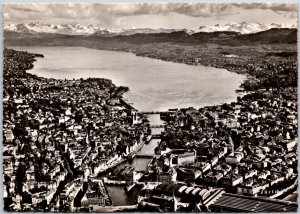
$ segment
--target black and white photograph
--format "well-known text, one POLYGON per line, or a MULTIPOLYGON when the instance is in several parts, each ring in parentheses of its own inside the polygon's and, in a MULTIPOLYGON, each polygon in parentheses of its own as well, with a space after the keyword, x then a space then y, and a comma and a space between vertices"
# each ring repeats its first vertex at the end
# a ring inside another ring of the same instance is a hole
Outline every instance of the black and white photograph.
POLYGON ((3 3, 3 119, 2 123, 3 191, 3 207, 5 212, 89 212, 96 213, 119 212, 209 212, 218 213, 247 212, 270 213, 297 212, 298 206, 298 115, 297 92, 298 83, 297 62, 297 17, 298 5, 292 2, 284 3, 249 2, 225 3, 170 2, 166 3, 83 3, 3 3))

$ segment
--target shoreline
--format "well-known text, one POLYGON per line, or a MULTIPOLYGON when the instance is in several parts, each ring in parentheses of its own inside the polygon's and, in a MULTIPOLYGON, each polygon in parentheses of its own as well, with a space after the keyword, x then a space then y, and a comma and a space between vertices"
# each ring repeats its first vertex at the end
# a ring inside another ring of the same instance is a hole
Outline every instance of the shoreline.
MULTIPOLYGON (((26 82, 30 82, 34 81, 39 85, 46 84, 53 79, 50 78, 40 77, 38 75, 32 74, 29 72, 34 66, 34 62, 40 57, 45 57, 41 54, 37 54, 23 51, 18 51, 14 49, 6 49, 5 47, 4 51, 11 54, 15 57, 21 57, 19 58, 14 58, 15 60, 18 59, 17 61, 22 67, 15 68, 17 70, 11 69, 4 70, 4 79, 12 75, 16 79, 23 78, 19 80, 26 82)), ((122 99, 123 93, 118 93, 123 88, 113 84, 111 80, 102 78, 85 78, 87 79, 77 80, 84 85, 92 84, 91 81, 97 81, 101 86, 99 90, 107 91, 108 95, 106 97, 107 100, 117 98, 122 99)), ((125 110, 130 112, 132 109, 132 105, 131 107, 128 103, 125 107, 124 101, 119 103, 119 105, 124 106, 125 110)), ((66 87, 70 87, 73 82, 72 80, 63 80, 61 81, 66 87)), ((108 169, 112 168, 126 160, 125 157, 120 158, 120 162, 114 163, 108 169)), ((136 153, 140 149, 145 142, 141 141, 138 147, 136 153)), ((9 89, 9 85, 4 85, 4 91, 9 89)), ((24 183, 23 181, 20 185, 23 187, 24 183)), ((6 102, 4 100, 4 105, 9 99, 8 97, 6 102)), ((90 143, 87 139, 85 143, 90 143)), ((78 175, 74 177, 71 179, 77 178, 78 175)), ((27 84, 26 87, 30 87, 27 84)), ((82 173, 86 173, 83 170, 82 173)), ((12 77, 8 79, 9 81, 12 77)), ((36 128, 39 130, 41 128, 36 128)), ((73 181, 69 181, 69 183, 73 181)), ((123 152, 122 150, 119 151, 123 152)), ((117 153, 113 154, 116 155, 117 153)), ((72 86, 75 87, 75 85, 72 86)), ((52 134, 54 133, 49 133, 52 134)), ((4 142, 5 144, 5 139, 4 142)), ((69 175, 72 176, 74 175, 69 175)))
MULTIPOLYGON (((13 49, 16 47, 57 47, 84 48, 111 52, 129 53, 134 55, 137 57, 141 57, 145 58, 158 60, 166 62, 174 63, 183 64, 191 66, 196 66, 211 67, 219 69, 224 69, 230 72, 251 77, 253 77, 252 75, 247 73, 248 72, 241 72, 236 69, 230 69, 229 67, 225 66, 217 66, 207 65, 199 63, 189 63, 184 61, 174 60, 168 60, 164 59, 161 57, 156 57, 149 55, 143 55, 131 50, 115 49, 104 49, 92 47, 82 46, 75 46, 51 45, 35 45, 31 46, 27 45, 18 45, 14 46, 7 46, 7 48, 12 49, 13 49)), ((55 79, 58 80, 65 80, 63 79, 55 79)), ((39 55, 43 55, 41 54, 36 54, 39 55)))
MULTIPOLYGON (((239 72, 237 71, 239 70, 233 70, 229 69, 225 66, 226 67, 211 66, 200 64, 191 64, 184 62, 177 61, 165 60, 161 58, 157 58, 149 56, 146 56, 140 55, 133 51, 114 49, 108 50, 110 49, 103 49, 90 47, 80 46, 49 46, 45 45, 25 46, 17 45, 19 46, 8 46, 8 48, 21 47, 75 47, 91 49, 105 51, 112 52, 129 53, 134 55, 137 57, 141 57, 150 59, 159 60, 166 62, 173 63, 184 64, 190 66, 197 66, 210 67, 218 69, 224 69, 229 72, 235 73, 236 74, 241 75, 245 78, 239 84, 238 88, 234 89, 235 96, 235 100, 231 101, 227 101, 225 100, 221 103, 219 102, 213 105, 206 105, 208 104, 201 105, 200 103, 199 107, 190 106, 182 107, 178 108, 188 108, 192 107, 197 109, 205 107, 218 106, 224 104, 229 104, 233 102, 236 102, 236 99, 240 96, 242 96, 238 93, 242 93, 246 92, 244 88, 242 86, 245 81, 247 81, 251 79, 256 79, 255 77, 247 73, 239 72)), ((133 105, 129 103, 124 100, 124 96, 122 96, 121 102, 128 107, 139 112, 143 112, 144 110, 137 109, 133 105)), ((64 81, 65 79, 61 79, 51 78, 42 77, 35 74, 31 74, 29 71, 29 74, 36 76, 40 78, 51 79, 55 80, 64 81)), ((105 79, 111 81, 115 86, 120 87, 123 85, 116 85, 112 79, 103 78, 99 77, 95 77, 95 79, 105 79)), ((74 78, 65 80, 71 80, 75 79, 76 80, 81 79, 79 78, 74 78)), ((168 109, 175 108, 171 106, 165 111, 168 111, 168 109)), ((125 92, 124 94, 130 92, 130 88, 129 87, 129 91, 125 92)), ((30 70, 34 68, 34 64, 33 66, 30 70)), ((26 50, 29 54, 28 50, 26 50)), ((82 79, 86 79, 88 78, 84 78, 82 79)))
MULTIPOLYGON (((35 54, 31 54, 27 52, 33 58, 29 58, 33 61, 28 61, 26 65, 29 68, 26 68, 24 73, 20 73, 25 76, 25 81, 28 80, 34 80, 42 82, 43 81, 47 80, 51 80, 52 79, 41 77, 36 76, 38 75, 32 75, 34 74, 27 73, 27 71, 33 68, 33 63, 36 59, 37 57, 41 57, 41 55, 39 56, 35 54)), ((104 86, 108 89, 114 89, 109 92, 114 95, 114 93, 118 87, 112 83, 112 80, 106 79, 105 80, 105 81, 109 82, 103 85, 104 86)), ((284 93, 289 93, 289 91, 284 91, 288 89, 281 85, 277 88, 275 88, 274 93, 277 93, 277 95, 284 95, 284 93)), ((122 105, 126 105, 124 104, 125 102, 128 106, 125 108, 127 109, 131 107, 132 109, 133 107, 127 103, 123 100, 123 94, 119 94, 118 97, 121 101, 122 105)), ((267 87, 269 86, 266 86, 265 91, 253 90, 256 94, 260 94, 261 95, 266 91, 268 90, 267 87)), ((288 83, 290 88, 292 88, 292 96, 294 93, 294 89, 295 89, 292 81, 288 83)), ((244 95, 245 99, 249 98, 249 99, 253 100, 257 99, 253 96, 250 96, 244 95)), ((72 81, 68 80, 65 80, 64 84, 68 84, 67 83, 71 84, 72 81)), ((99 80, 103 80, 103 78, 91 78, 96 81, 99 80)), ((90 78, 84 80, 82 81, 87 81, 87 86, 89 83, 87 80, 90 78)), ((260 87, 262 88, 264 87, 263 83, 260 87)), ((273 87, 269 93, 273 92, 273 87)), ((123 149, 119 151, 123 152, 123 149)), ((216 106, 221 106, 219 105, 213 105, 216 106)), ((211 106, 205 106, 208 107, 213 107, 211 106)), ((5 89, 9 86, 5 86, 7 87, 3 89, 5 89)), ((232 104, 235 105, 235 103, 232 104)), ((17 76, 16 79, 18 78, 17 76)), ((268 95, 267 93, 266 96, 268 95)))

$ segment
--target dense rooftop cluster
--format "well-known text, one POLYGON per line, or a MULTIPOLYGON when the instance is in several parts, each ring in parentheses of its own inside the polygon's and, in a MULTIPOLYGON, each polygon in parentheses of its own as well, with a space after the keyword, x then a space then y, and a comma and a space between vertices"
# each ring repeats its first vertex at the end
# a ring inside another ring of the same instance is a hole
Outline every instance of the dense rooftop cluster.
MULTIPOLYGON (((156 153, 161 154, 174 149, 181 149, 194 150, 197 155, 197 161, 179 166, 177 170, 180 180, 190 182, 195 180, 196 183, 225 188, 230 192, 271 197, 283 189, 297 180, 297 146, 298 140, 297 90, 294 86, 294 81, 286 81, 285 85, 274 85, 270 88, 263 83, 258 90, 248 92, 245 96, 239 97, 237 102, 215 106, 205 107, 198 109, 191 108, 185 109, 174 109, 165 114, 163 118, 166 122, 165 129, 160 145, 156 148, 156 153)), ((282 75, 282 69, 292 70, 291 72, 296 73, 296 65, 280 64, 277 68, 282 75)), ((266 78, 262 74, 261 79, 257 78, 255 84, 266 78)), ((286 72, 285 79, 289 78, 290 72, 286 72)))
MULTIPOLYGON (((42 78, 26 73, 27 70, 32 68, 32 64, 39 55, 4 49, 4 90, 3 98, 4 110, 3 127, 4 139, 3 144, 4 166, 4 187, 5 209, 10 210, 41 210, 49 209, 58 211, 60 207, 58 197, 63 190, 69 192, 64 201, 66 207, 71 210, 79 190, 83 190, 83 183, 87 181, 88 176, 92 176, 124 160, 125 157, 143 144, 145 136, 149 128, 140 117, 134 109, 122 100, 122 95, 128 88, 115 86, 110 80, 104 79, 55 80, 42 78)), ((91 196, 95 194, 89 194, 85 198, 85 203, 91 196)))
MULTIPOLYGON (((224 210, 233 211, 239 209, 238 205, 232 206, 220 200, 205 204, 198 197, 195 208, 190 206, 195 202, 186 204, 181 202, 187 195, 175 195, 182 182, 186 183, 185 194, 193 193, 195 188, 200 189, 194 195, 206 187, 223 189, 226 193, 224 196, 215 196, 215 198, 226 198, 227 193, 233 193, 237 200, 245 200, 236 195, 257 196, 272 198, 281 198, 290 190, 294 190, 297 185, 298 171, 297 150, 298 136, 297 91, 297 66, 296 61, 293 57, 285 60, 267 61, 256 60, 244 67, 238 63, 234 63, 236 68, 245 69, 250 76, 241 86, 241 95, 237 98, 237 102, 200 108, 171 109, 167 112, 160 114, 165 122, 165 129, 161 136, 161 141, 155 150, 157 156, 150 162, 148 171, 159 166, 167 175, 163 179, 155 179, 164 183, 166 192, 161 192, 161 184, 154 188, 144 188, 139 197, 141 209, 165 211, 205 211, 209 210, 220 211, 224 210), (194 155, 180 156, 174 161, 174 152, 179 150, 188 151, 194 151, 194 155), (172 189, 174 185, 179 187, 176 190, 172 189)), ((241 210, 250 211, 250 206, 246 209, 246 204, 241 204, 241 210)), ((189 200, 193 200, 194 196, 189 196, 189 200)), ((215 61, 219 65, 221 59, 215 61)), ((285 210, 291 208, 279 208, 285 210)), ((159 175, 159 171, 154 172, 159 175)))
MULTIPOLYGON (((3 97, 4 113, 3 124, 4 200, 6 210, 39 211, 83 211, 100 210, 113 204, 105 184, 125 185, 125 190, 129 192, 137 185, 136 205, 125 208, 143 211, 252 211, 256 209, 262 211, 278 211, 295 210, 298 205, 274 200, 296 189, 298 176, 297 165, 298 122, 297 103, 297 66, 294 56, 283 58, 273 61, 267 57, 260 59, 255 58, 244 61, 234 56, 221 58, 208 56, 207 60, 215 67, 225 67, 234 71, 251 75, 241 86, 240 95, 235 102, 199 108, 172 109, 159 114, 164 123, 162 134, 151 134, 151 130, 162 127, 150 124, 145 115, 140 114, 122 99, 123 93, 128 91, 127 87, 117 87, 110 80, 93 78, 72 80, 60 80, 41 78, 25 72, 32 68, 35 57, 44 57, 40 55, 4 49, 4 88, 3 97), (131 166, 116 167, 127 159, 132 160, 140 148, 152 138, 159 139, 153 155, 145 155, 151 159, 144 170, 140 171, 131 166), (242 202, 236 206, 226 200, 233 199, 242 202), (102 172, 106 172, 104 179, 100 176, 102 172)), ((206 62, 192 59, 192 64, 206 62)))

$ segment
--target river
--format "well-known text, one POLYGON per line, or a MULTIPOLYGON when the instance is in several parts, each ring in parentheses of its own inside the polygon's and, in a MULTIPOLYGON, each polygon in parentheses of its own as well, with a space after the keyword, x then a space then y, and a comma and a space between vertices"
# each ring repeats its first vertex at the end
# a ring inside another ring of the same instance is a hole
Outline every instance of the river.
POLYGON ((82 78, 94 77, 111 79, 117 85, 129 86, 130 92, 124 95, 127 100, 136 108, 141 111, 164 111, 173 108, 180 108, 193 106, 197 108, 209 105, 214 105, 226 102, 235 101, 237 96, 235 91, 246 78, 244 75, 237 74, 226 70, 210 67, 189 65, 136 56, 132 53, 112 51, 108 51, 78 47, 57 47, 43 46, 33 47, 24 46, 20 47, 11 47, 18 50, 25 50, 30 52, 43 54, 45 58, 38 58, 34 64, 34 68, 29 72, 45 78, 65 79, 82 78))
MULTIPOLYGON (((136 187, 128 193, 125 192, 124 186, 114 185, 107 185, 107 188, 110 196, 112 200, 114 206, 117 206, 132 205, 136 203, 136 197, 139 189, 140 188, 136 187)), ((149 162, 152 158, 151 157, 147 158, 136 157, 133 161, 127 161, 121 164, 116 168, 120 168, 126 165, 128 166, 132 166, 137 171, 145 171, 147 166, 149 162)), ((158 139, 152 139, 149 143, 144 145, 141 150, 136 154, 140 155, 155 155, 154 150, 157 146, 160 140, 158 139)), ((147 117, 150 123, 150 125, 161 125, 164 123, 163 122, 160 118, 160 114, 155 114, 151 115, 147 115, 147 117)), ((160 134, 164 129, 165 128, 151 128, 152 134, 160 134)))
MULTIPOLYGON (((34 64, 34 68, 28 72, 42 77, 58 79, 66 79, 94 77, 111 79, 117 85, 129 86, 130 92, 125 94, 125 98, 136 108, 141 111, 164 111, 171 108, 200 107, 234 101, 236 100, 237 95, 235 91, 246 77, 226 70, 209 67, 188 65, 135 56, 134 54, 122 52, 107 51, 78 47, 44 47, 12 47, 17 50, 25 50, 29 52, 43 54, 45 58, 38 58, 34 64)), ((123 186, 115 186, 107 185, 108 192, 115 206, 130 205, 135 203, 136 195, 139 188, 134 188, 130 193, 126 193, 123 186)), ((152 157, 137 157, 131 162, 125 162, 118 166, 130 165, 134 167, 136 171, 144 171, 152 157)), ((155 148, 160 140, 152 138, 149 144, 145 144, 137 154, 140 155, 153 155, 155 148)), ((162 125, 162 121, 159 114, 147 115, 151 125, 162 125)), ((152 134, 160 134, 163 128, 152 128, 152 134)))

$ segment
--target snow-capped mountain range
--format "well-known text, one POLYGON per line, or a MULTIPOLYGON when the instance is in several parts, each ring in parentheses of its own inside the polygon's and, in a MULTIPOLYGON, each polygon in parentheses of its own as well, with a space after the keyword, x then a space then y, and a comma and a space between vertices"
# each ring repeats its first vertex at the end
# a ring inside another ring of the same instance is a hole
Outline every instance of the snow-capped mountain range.
POLYGON ((205 32, 224 31, 233 31, 238 32, 244 34, 254 33, 267 30, 273 28, 296 28, 296 26, 294 25, 290 26, 273 23, 269 25, 258 23, 257 22, 251 23, 243 22, 241 23, 230 23, 223 25, 217 24, 213 26, 201 26, 199 29, 200 32, 205 32))
POLYGON ((273 23, 269 25, 257 23, 249 23, 245 22, 239 23, 230 23, 223 25, 217 24, 213 26, 202 26, 197 29, 165 29, 161 28, 157 29, 145 28, 136 28, 132 27, 131 29, 105 29, 91 24, 87 26, 76 23, 62 24, 57 25, 40 23, 39 21, 34 23, 24 24, 9 24, 4 26, 4 30, 17 32, 32 33, 57 33, 69 35, 92 35, 103 36, 126 35, 130 35, 138 33, 168 33, 176 31, 183 30, 190 34, 201 32, 229 31, 233 31, 238 32, 244 34, 250 33, 254 33, 267 30, 273 28, 296 28, 296 25, 290 26, 282 25, 273 23))
POLYGON ((100 31, 105 30, 97 26, 91 25, 86 26, 76 23, 62 24, 58 25, 39 23, 41 22, 35 22, 37 23, 21 24, 9 24, 5 26, 4 25, 4 30, 19 32, 30 33, 38 33, 36 32, 45 33, 57 33, 75 35, 87 35, 92 34, 98 31, 100 31))

